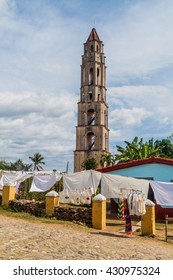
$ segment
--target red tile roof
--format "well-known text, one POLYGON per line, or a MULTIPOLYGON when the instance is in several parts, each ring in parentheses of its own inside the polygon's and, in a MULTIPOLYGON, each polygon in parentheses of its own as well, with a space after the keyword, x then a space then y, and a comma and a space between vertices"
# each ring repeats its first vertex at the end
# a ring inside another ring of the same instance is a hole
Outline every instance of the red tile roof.
POLYGON ((100 42, 100 39, 95 28, 93 28, 87 40, 88 41, 96 41, 100 42))
POLYGON ((156 163, 161 164, 172 165, 173 167, 173 159, 164 158, 156 157, 149 157, 151 158, 147 158, 135 160, 115 165, 97 169, 97 171, 104 173, 112 171, 117 170, 128 168, 145 164, 149 164, 156 163))

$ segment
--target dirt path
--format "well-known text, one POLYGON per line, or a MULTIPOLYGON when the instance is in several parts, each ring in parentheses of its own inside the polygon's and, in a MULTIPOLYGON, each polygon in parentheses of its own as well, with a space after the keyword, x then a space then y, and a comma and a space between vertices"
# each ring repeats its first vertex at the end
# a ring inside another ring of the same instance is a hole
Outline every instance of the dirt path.
POLYGON ((0 216, 0 259, 21 259, 25 260, 32 259, 47 259, 45 260, 58 259, 62 260, 65 259, 76 259, 82 260, 87 259, 91 260, 104 259, 140 259, 166 259, 164 260, 173 259, 173 243, 153 238, 144 237, 134 234, 128 237, 121 233, 115 232, 112 226, 111 231, 109 227, 103 231, 87 228, 77 225, 48 224, 39 222, 33 222, 10 217, 0 216))

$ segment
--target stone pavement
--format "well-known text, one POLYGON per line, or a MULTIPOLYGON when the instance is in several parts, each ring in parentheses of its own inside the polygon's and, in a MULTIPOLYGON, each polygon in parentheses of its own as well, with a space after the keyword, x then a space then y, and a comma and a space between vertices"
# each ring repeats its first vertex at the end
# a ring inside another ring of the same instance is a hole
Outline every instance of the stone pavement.
POLYGON ((173 260, 173 243, 165 241, 133 234, 129 236, 125 236, 124 234, 107 229, 103 231, 72 224, 56 224, 28 221, 16 218, 1 216, 0 214, 0 260, 6 259, 39 260, 37 259, 48 260, 56 259, 63 260, 84 260, 119 259, 128 260, 139 259, 156 260, 162 259, 166 260, 170 259, 173 260))

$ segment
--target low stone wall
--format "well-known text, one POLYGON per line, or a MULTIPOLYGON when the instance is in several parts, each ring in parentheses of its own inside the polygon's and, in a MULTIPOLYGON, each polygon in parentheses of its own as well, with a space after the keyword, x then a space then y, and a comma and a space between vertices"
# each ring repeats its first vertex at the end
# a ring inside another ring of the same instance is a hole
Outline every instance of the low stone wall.
POLYGON ((77 206, 79 207, 58 206, 60 207, 56 207, 55 210, 54 215, 57 220, 70 221, 75 222, 81 224, 86 224, 87 226, 91 226, 92 224, 92 208, 90 207, 83 207, 77 206))
POLYGON ((17 212, 26 212, 38 217, 45 216, 45 203, 43 202, 36 202, 29 200, 14 200, 9 202, 9 208, 14 211, 17 212))
MULTIPOLYGON (((54 217, 58 220, 69 221, 80 224, 86 224, 87 226, 91 226, 92 224, 92 208, 89 206, 83 207, 85 206, 79 206, 63 205, 61 206, 55 207, 54 217)), ((29 200, 14 200, 9 202, 9 208, 14 211, 17 212, 26 212, 38 217, 46 216, 45 207, 45 203, 43 202, 37 202, 29 200)))

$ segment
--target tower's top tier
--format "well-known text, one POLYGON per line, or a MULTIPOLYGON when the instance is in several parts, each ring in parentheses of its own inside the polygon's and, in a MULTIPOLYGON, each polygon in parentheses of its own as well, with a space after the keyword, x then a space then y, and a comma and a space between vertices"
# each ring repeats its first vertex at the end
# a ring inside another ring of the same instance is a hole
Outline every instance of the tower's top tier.
POLYGON ((87 40, 87 42, 96 41, 101 42, 100 38, 99 37, 95 28, 93 28, 87 40))

